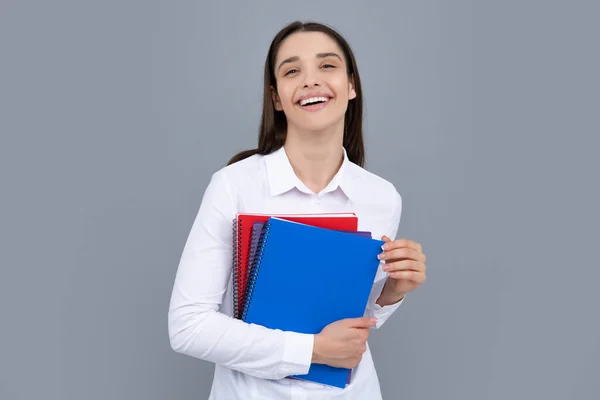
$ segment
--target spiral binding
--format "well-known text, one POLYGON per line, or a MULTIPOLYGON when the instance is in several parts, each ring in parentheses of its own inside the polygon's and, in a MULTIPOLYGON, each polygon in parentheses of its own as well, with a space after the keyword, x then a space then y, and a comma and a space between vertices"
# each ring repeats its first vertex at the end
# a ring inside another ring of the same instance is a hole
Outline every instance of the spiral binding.
POLYGON ((261 264, 268 237, 270 230, 270 224, 271 223, 267 222, 264 227, 259 239, 259 243, 258 245, 254 268, 250 277, 250 279, 247 285, 245 302, 241 319, 244 321, 246 320, 251 301, 261 264))
POLYGON ((242 254, 241 250, 242 242, 242 221, 235 218, 233 221, 233 252, 232 256, 233 276, 233 312, 234 318, 239 318, 240 302, 239 289, 241 270, 241 260, 242 254))
POLYGON ((260 239, 262 231, 262 225, 260 230, 257 231, 253 225, 252 231, 250 249, 248 260, 248 264, 246 273, 243 278, 242 291, 241 289, 242 296, 241 303, 244 304, 247 294, 247 283, 249 279, 255 264, 256 257, 256 253, 260 239))

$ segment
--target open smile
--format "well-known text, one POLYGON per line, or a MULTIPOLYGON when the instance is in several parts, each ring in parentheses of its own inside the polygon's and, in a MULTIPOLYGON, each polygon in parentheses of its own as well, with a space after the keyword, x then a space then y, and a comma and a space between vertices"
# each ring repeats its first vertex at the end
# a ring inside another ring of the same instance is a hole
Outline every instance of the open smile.
POLYGON ((301 109, 308 111, 317 111, 323 109, 329 103, 330 97, 326 96, 313 96, 311 97, 307 97, 303 98, 297 102, 301 109))

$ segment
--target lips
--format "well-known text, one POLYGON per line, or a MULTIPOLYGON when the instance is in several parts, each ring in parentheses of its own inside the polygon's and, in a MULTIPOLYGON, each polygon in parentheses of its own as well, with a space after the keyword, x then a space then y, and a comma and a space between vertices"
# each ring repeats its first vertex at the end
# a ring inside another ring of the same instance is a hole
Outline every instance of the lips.
POLYGON ((323 103, 329 101, 329 97, 323 96, 314 96, 316 97, 311 97, 300 100, 298 103, 302 106, 310 105, 319 103, 323 103))
POLYGON ((311 111, 315 111, 319 110, 323 108, 327 105, 331 98, 331 96, 325 93, 309 93, 309 94, 302 96, 298 99, 297 104, 304 110, 311 111))

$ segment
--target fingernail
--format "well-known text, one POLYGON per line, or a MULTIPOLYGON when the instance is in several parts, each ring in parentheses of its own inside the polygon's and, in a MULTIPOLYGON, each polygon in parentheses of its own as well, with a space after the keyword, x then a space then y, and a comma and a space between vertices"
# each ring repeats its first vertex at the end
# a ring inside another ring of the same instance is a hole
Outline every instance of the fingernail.
POLYGON ((388 271, 389 269, 390 268, 386 265, 385 265, 382 267, 383 271, 388 271))
POLYGON ((380 259, 380 260, 385 258, 385 253, 381 253, 377 255, 378 259, 380 259))
POLYGON ((387 244, 384 244, 380 247, 384 250, 386 250, 388 248, 387 244))

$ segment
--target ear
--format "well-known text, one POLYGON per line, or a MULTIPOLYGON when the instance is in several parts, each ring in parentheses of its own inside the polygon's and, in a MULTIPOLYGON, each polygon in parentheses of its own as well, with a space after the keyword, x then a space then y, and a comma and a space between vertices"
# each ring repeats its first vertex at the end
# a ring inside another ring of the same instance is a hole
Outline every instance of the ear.
POLYGON ((280 111, 282 111, 283 110, 280 99, 278 95, 276 90, 271 85, 271 91, 272 99, 275 110, 280 111))
POLYGON ((351 76, 350 80, 349 81, 349 95, 348 99, 351 100, 357 97, 357 95, 355 89, 354 90, 355 85, 354 76, 351 76))

